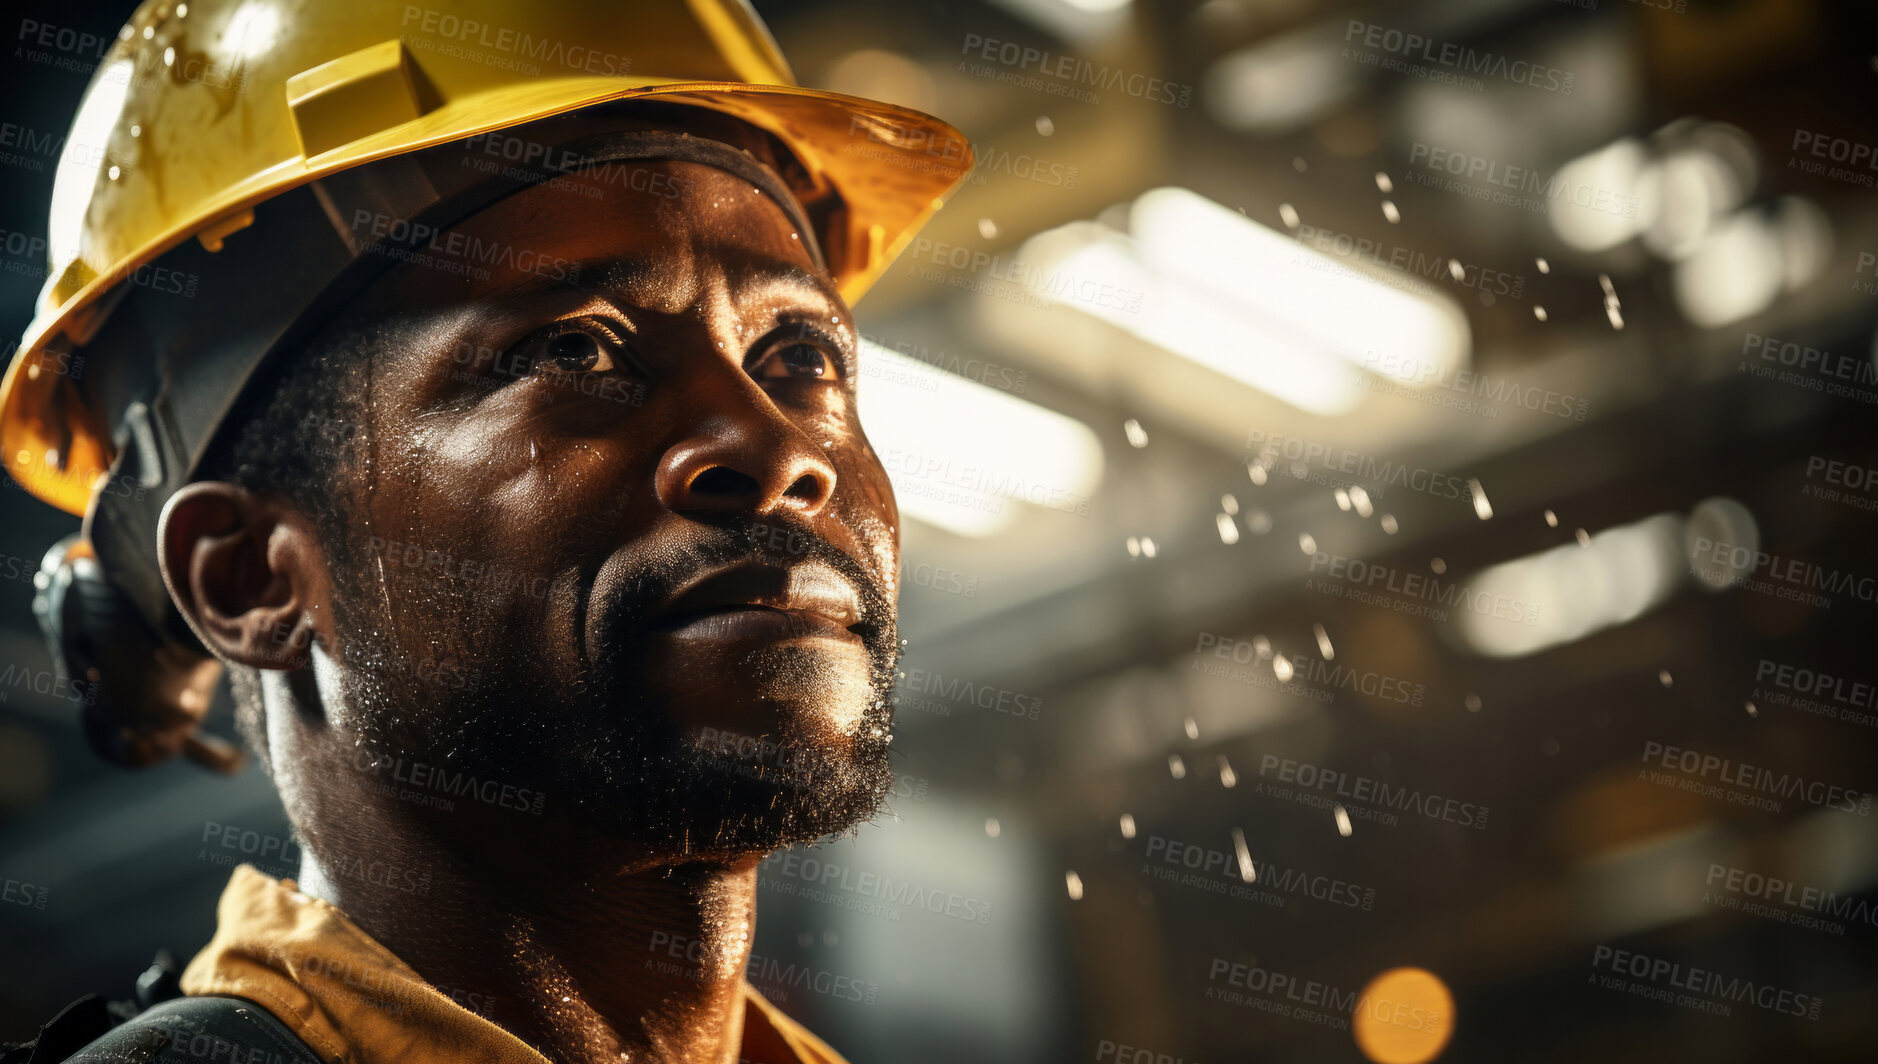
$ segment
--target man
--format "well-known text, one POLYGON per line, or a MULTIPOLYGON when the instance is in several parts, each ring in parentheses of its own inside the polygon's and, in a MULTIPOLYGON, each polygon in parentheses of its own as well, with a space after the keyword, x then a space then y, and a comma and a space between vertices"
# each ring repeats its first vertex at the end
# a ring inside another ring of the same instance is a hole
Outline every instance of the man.
POLYGON ((855 416, 857 333, 848 307, 970 166, 963 139, 935 118, 791 87, 780 56, 747 6, 732 3, 567 5, 549 12, 488 0, 450 10, 310 7, 257 31, 258 5, 146 3, 106 59, 73 128, 94 159, 62 164, 53 220, 53 278, 0 399, 0 447, 22 483, 53 503, 88 506, 87 536, 51 558, 43 613, 68 668, 88 683, 87 731, 106 757, 138 765, 176 754, 226 769, 232 753, 196 730, 225 663, 243 732, 275 781, 303 851, 297 882, 238 869, 222 899, 216 936, 180 977, 187 1002, 155 1007, 88 1051, 181 1051, 209 1035, 242 1051, 349 1061, 822 1061, 840 1057, 748 986, 758 864, 766 854, 865 822, 888 792, 898 517, 889 483, 855 416), (207 56, 200 76, 150 76, 160 51, 207 56), (189 298, 141 279, 148 268, 199 279, 189 298), (520 56, 578 69, 512 72, 520 56), (78 201, 78 239, 59 236, 78 201))

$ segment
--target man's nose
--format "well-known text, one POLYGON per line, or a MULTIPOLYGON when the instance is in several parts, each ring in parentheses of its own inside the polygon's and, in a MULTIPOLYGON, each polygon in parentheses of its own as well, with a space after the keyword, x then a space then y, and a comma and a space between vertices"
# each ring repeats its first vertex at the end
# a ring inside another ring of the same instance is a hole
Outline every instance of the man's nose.
POLYGON ((709 415, 701 419, 693 431, 667 448, 656 472, 656 488, 659 501, 674 514, 696 516, 742 513, 761 516, 787 510, 805 518, 819 513, 832 497, 837 473, 820 446, 781 413, 757 384, 746 379, 731 389, 739 394, 720 396, 709 415))

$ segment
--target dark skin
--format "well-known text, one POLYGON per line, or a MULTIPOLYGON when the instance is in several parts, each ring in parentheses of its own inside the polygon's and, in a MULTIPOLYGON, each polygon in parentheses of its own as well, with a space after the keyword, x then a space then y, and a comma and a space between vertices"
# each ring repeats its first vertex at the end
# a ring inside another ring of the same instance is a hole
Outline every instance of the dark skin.
POLYGON ((272 774, 305 846, 300 889, 331 902, 433 984, 483 994, 491 1018, 556 1061, 736 1061, 742 1035, 741 986, 753 939, 758 862, 779 846, 845 828, 875 805, 886 753, 879 680, 890 673, 899 518, 886 475, 856 420, 851 315, 782 210, 740 178, 695 163, 646 163, 656 182, 577 178, 601 193, 542 186, 512 196, 458 227, 468 237, 537 253, 482 279, 406 263, 387 273, 349 312, 385 327, 389 342, 372 371, 367 456, 350 468, 342 495, 353 536, 340 550, 294 505, 221 482, 193 483, 169 504, 161 531, 163 572, 180 609, 218 658, 262 670, 272 774), (390 765, 452 767, 511 788, 506 797, 424 804, 380 786, 390 765), (704 757, 682 783, 646 785, 683 745, 710 736, 762 737, 753 761, 704 757))

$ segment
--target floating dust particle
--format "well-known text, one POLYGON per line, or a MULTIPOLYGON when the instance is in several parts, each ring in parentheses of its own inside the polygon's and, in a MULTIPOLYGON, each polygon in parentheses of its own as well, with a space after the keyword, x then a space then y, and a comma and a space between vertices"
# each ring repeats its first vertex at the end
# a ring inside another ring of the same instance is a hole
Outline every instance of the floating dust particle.
POLYGON ((1575 537, 1582 547, 1589 547, 1591 544, 1591 537, 1585 529, 1581 527, 1575 530, 1575 537))
POLYGON ((1549 264, 1546 258, 1540 257, 1535 259, 1535 264, 1538 270, 1542 274, 1549 274, 1549 264))
POLYGON ((1396 224, 1400 221, 1400 212, 1392 200, 1384 199, 1381 204, 1382 214, 1389 223, 1396 224))
POLYGON ((995 838, 999 837, 1001 833, 1001 826, 999 820, 993 816, 986 819, 984 827, 988 837, 995 838))
POLYGON ((1198 740, 1199 734, 1197 722, 1191 715, 1185 718, 1183 725, 1184 731, 1189 740, 1198 740))
POLYGON ((1673 687, 1674 680, 1672 675, 1667 669, 1659 670, 1658 677, 1659 683, 1665 688, 1673 687))
POLYGON ((1333 807, 1335 821, 1339 834, 1344 837, 1350 837, 1352 833, 1352 827, 1351 820, 1345 807, 1340 803, 1335 803, 1333 807))
POLYGON ((1464 698, 1464 705, 1467 711, 1471 713, 1478 713, 1482 707, 1482 700, 1476 693, 1468 693, 1464 698))
POLYGON ((1079 875, 1073 870, 1068 870, 1065 877, 1066 886, 1069 897, 1072 901, 1081 901, 1084 892, 1083 883, 1079 875))
POLYGON ((1320 653, 1323 659, 1327 661, 1333 660, 1335 656, 1335 651, 1324 625, 1320 622, 1313 623, 1313 629, 1320 653))
POLYGON ((1217 761, 1221 783, 1224 788, 1230 789, 1236 787, 1237 777, 1226 756, 1222 754, 1217 756, 1217 761))
POLYGON ((1379 521, 1382 531, 1389 535, 1393 535, 1397 533, 1399 527, 1396 518, 1391 514, 1383 514, 1379 521))
POLYGON ((1443 574, 1447 571, 1447 566, 1444 559, 1438 556, 1431 559, 1430 564, 1430 570, 1437 574, 1443 574))
POLYGON ((1242 829, 1235 827, 1230 830, 1238 863, 1240 877, 1244 883, 1253 883, 1256 878, 1256 870, 1248 849, 1242 829))
POLYGON ((1126 839, 1133 839, 1136 835, 1136 824, 1132 814, 1125 813, 1120 816, 1119 824, 1122 836, 1126 839))
POLYGON ((1477 515, 1482 521, 1491 519, 1493 515, 1493 510, 1482 485, 1478 479, 1469 479, 1467 483, 1472 499, 1474 508, 1477 515))
POLYGON ((1534 304, 1533 313, 1535 318, 1542 323, 1548 321, 1548 315, 1546 309, 1541 305, 1534 304))
POLYGON ((1377 189, 1384 194, 1390 194, 1393 190, 1393 182, 1387 173, 1379 171, 1374 176, 1377 189))
POLYGON ((1549 509, 1544 511, 1544 518, 1548 526, 1555 528, 1558 526, 1558 521, 1557 516, 1553 510, 1549 509))
POLYGON ((1170 754, 1168 758, 1168 768, 1173 779, 1178 780, 1184 779, 1186 774, 1186 767, 1184 761, 1179 754, 1170 754))
POLYGON ((1299 227, 1301 220, 1299 215, 1295 208, 1289 203, 1281 203, 1278 209, 1281 220, 1286 227, 1294 229, 1299 227))
POLYGON ((1275 677, 1282 682, 1290 682, 1295 674, 1295 668, 1287 657, 1283 653, 1273 655, 1273 669, 1275 677))
POLYGON ((1148 435, 1137 419, 1130 418, 1125 421, 1123 426, 1126 438, 1131 446, 1137 449, 1145 448, 1149 441, 1148 435))
POLYGON ((1313 536, 1308 533, 1301 533, 1298 539, 1298 541, 1301 552, 1307 555, 1315 554, 1317 549, 1317 545, 1313 536))
POLYGON ((1216 524, 1221 541, 1229 545, 1237 543, 1240 537, 1237 527, 1229 513, 1222 512, 1216 515, 1216 524))

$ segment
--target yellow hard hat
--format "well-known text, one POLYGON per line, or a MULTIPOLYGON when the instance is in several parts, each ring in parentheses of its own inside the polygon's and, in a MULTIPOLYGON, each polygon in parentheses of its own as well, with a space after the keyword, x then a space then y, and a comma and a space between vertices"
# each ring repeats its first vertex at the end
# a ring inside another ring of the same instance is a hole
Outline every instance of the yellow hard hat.
POLYGON ((139 7, 99 65, 68 136, 56 176, 48 237, 49 275, 28 330, 0 388, 0 460, 30 493, 68 512, 83 515, 112 465, 114 430, 81 384, 84 349, 121 297, 164 254, 194 237, 210 253, 255 220, 254 208, 281 194, 368 163, 619 100, 643 99, 717 110, 777 138, 836 208, 820 210, 822 251, 843 297, 856 301, 971 169, 970 145, 952 126, 918 111, 796 86, 783 56, 746 0, 463 0, 404 3, 350 0, 149 0, 139 7))

